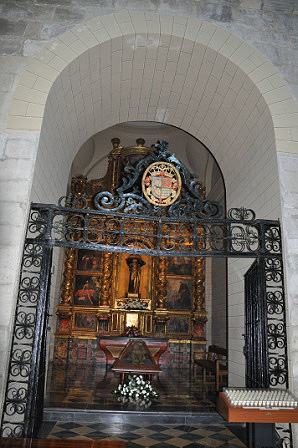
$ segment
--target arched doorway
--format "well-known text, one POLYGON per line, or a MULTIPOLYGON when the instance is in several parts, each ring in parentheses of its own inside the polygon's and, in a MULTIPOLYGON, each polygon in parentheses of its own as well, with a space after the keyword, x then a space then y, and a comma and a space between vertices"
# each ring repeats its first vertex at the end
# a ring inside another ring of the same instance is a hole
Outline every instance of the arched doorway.
MULTIPOLYGON (((174 18, 152 16, 145 20, 147 30, 151 30, 145 36, 135 16, 125 12, 102 21, 95 19, 85 28, 81 27, 60 38, 32 63, 20 83, 21 88, 16 93, 15 99, 23 100, 28 80, 33 78, 43 85, 43 91, 33 86, 26 99, 30 105, 35 92, 35 119, 27 115, 10 116, 9 129, 39 129, 43 121, 33 187, 32 199, 44 202, 54 202, 65 190, 65 175, 74 152, 93 132, 128 119, 154 119, 180 126, 199 138, 208 146, 218 159, 228 183, 228 206, 244 204, 255 209, 259 216, 274 218, 279 215, 278 180, 275 149, 284 151, 286 141, 275 138, 274 127, 290 128, 291 110, 286 117, 280 116, 275 107, 278 103, 287 101, 290 97, 288 91, 270 65, 255 51, 238 39, 210 23, 187 20, 178 26, 174 18), (92 93, 88 95, 89 61, 96 67, 92 93), (124 55, 121 59, 121 69, 117 63, 119 51, 124 55), (175 57, 170 50, 172 44, 175 48, 175 57), (268 92, 267 80, 273 88, 268 92), (82 101, 82 85, 86 102, 82 101), (267 189, 269 178, 273 181, 267 189), (139 84, 142 80, 142 90, 139 84)), ((243 267, 231 261, 235 287, 239 281, 239 273, 243 267)), ((238 346, 234 353, 241 352, 242 347, 238 346)))
MULTIPOLYGON (((45 106, 32 188, 31 200, 39 202, 53 202, 65 192, 69 168, 75 153, 89 136, 116 123, 131 120, 152 120, 175 125, 191 133, 208 147, 220 165, 226 182, 228 208, 244 204, 254 209, 258 215, 267 218, 277 218, 279 214, 279 191, 276 157, 276 144, 273 125, 267 93, 262 94, 263 80, 274 76, 272 67, 252 49, 226 32, 206 22, 196 25, 190 21, 183 25, 186 33, 183 38, 175 31, 174 18, 162 16, 159 21, 148 20, 148 30, 153 22, 157 24, 158 38, 155 33, 143 35, 141 31, 130 34, 122 31, 131 22, 139 30, 133 16, 125 14, 120 19, 109 16, 118 31, 112 39, 103 30, 101 20, 94 19, 89 28, 80 28, 76 33, 70 32, 49 47, 49 51, 61 56, 66 47, 70 49, 69 60, 60 72, 44 62, 46 55, 41 53, 39 60, 29 70, 38 72, 37 77, 46 76, 52 80, 48 99, 45 106), (169 29, 179 50, 172 61, 171 51, 172 39, 168 35, 169 29)), ((240 385, 244 377, 244 363, 242 353, 241 333, 240 326, 235 332, 234 346, 235 368, 234 383, 240 385)), ((237 263, 230 261, 231 280, 240 294, 233 295, 234 305, 240 300, 242 273, 247 267, 245 262, 237 263)), ((278 91, 286 100, 288 93, 284 89, 278 91)), ((13 116, 10 123, 13 128, 13 116)), ((32 120, 26 117, 25 122, 32 120)))

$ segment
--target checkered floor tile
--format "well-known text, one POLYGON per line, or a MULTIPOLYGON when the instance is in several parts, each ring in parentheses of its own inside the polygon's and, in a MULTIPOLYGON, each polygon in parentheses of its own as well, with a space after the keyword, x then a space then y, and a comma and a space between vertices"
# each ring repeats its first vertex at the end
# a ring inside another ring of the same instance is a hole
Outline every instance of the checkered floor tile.
MULTIPOLYGON (((45 400, 45 408, 99 409, 100 410, 127 410, 128 406, 118 401, 116 396, 111 393, 118 387, 120 379, 118 374, 110 370, 106 370, 105 366, 81 366, 76 371, 74 366, 70 366, 67 373, 64 367, 56 366, 49 378, 45 400)), ((152 379, 152 384, 159 394, 159 399, 153 403, 146 411, 153 412, 173 412, 178 410, 181 412, 211 412, 216 410, 216 396, 214 383, 208 388, 203 386, 201 378, 198 378, 195 384, 192 375, 192 370, 172 369, 164 369, 158 376, 152 379)))
POLYGON ((52 427, 46 437, 55 439, 64 438, 69 438, 75 440, 92 440, 96 439, 117 440, 124 440, 127 444, 127 448, 153 447, 156 448, 179 448, 212 447, 216 448, 233 447, 237 448, 246 446, 224 425, 195 426, 173 425, 168 424, 164 425, 158 424, 145 425, 123 424, 83 424, 68 422, 66 423, 58 422, 52 425, 52 427))

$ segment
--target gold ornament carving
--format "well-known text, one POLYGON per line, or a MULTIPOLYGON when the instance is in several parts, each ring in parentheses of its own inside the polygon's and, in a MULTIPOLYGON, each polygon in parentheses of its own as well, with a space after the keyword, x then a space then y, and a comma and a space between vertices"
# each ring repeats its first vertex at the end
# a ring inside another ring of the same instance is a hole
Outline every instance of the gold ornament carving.
POLYGON ((71 185, 71 191, 73 195, 77 196, 81 196, 86 194, 87 192, 87 183, 88 185, 87 179, 88 178, 83 175, 79 175, 77 176, 72 178, 71 185))
POLYGON ((108 306, 110 305, 111 291, 112 280, 113 260, 112 255, 114 255, 110 252, 103 252, 102 255, 102 269, 101 288, 101 292, 100 305, 103 306, 108 306))
POLYGON ((194 311, 197 312, 205 314, 205 261, 203 257, 202 257, 195 259, 194 270, 195 273, 194 286, 195 293, 194 298, 194 311))
POLYGON ((63 276, 64 278, 61 289, 61 304, 72 304, 73 294, 74 277, 75 261, 75 249, 66 249, 65 267, 64 270, 63 276))
POLYGON ((158 257, 157 269, 156 282, 156 308, 159 309, 164 309, 166 308, 167 286, 167 281, 166 276, 168 265, 168 258, 163 256, 162 257, 158 257))

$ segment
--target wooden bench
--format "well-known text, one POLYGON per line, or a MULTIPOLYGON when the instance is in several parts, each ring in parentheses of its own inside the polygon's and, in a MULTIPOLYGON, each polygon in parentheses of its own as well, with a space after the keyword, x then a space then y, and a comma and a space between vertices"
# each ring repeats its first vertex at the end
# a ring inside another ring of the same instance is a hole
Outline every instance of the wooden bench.
POLYGON ((223 382, 223 379, 228 377, 227 356, 227 349, 214 345, 210 345, 207 352, 200 352, 194 353, 194 381, 196 381, 197 373, 197 367, 201 367, 203 374, 203 384, 206 385, 206 376, 207 372, 213 374, 215 379, 215 383, 216 391, 219 391, 221 383, 223 382))

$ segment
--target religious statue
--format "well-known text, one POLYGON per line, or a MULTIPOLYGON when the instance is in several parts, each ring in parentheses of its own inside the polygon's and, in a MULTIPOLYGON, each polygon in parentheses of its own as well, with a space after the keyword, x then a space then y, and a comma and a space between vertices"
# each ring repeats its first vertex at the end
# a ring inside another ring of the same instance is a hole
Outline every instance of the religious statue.
POLYGON ((129 280, 128 290, 128 294, 132 294, 136 297, 140 296, 139 295, 140 283, 140 270, 143 265, 145 265, 145 263, 139 255, 132 255, 126 259, 126 262, 129 268, 130 273, 129 280))

